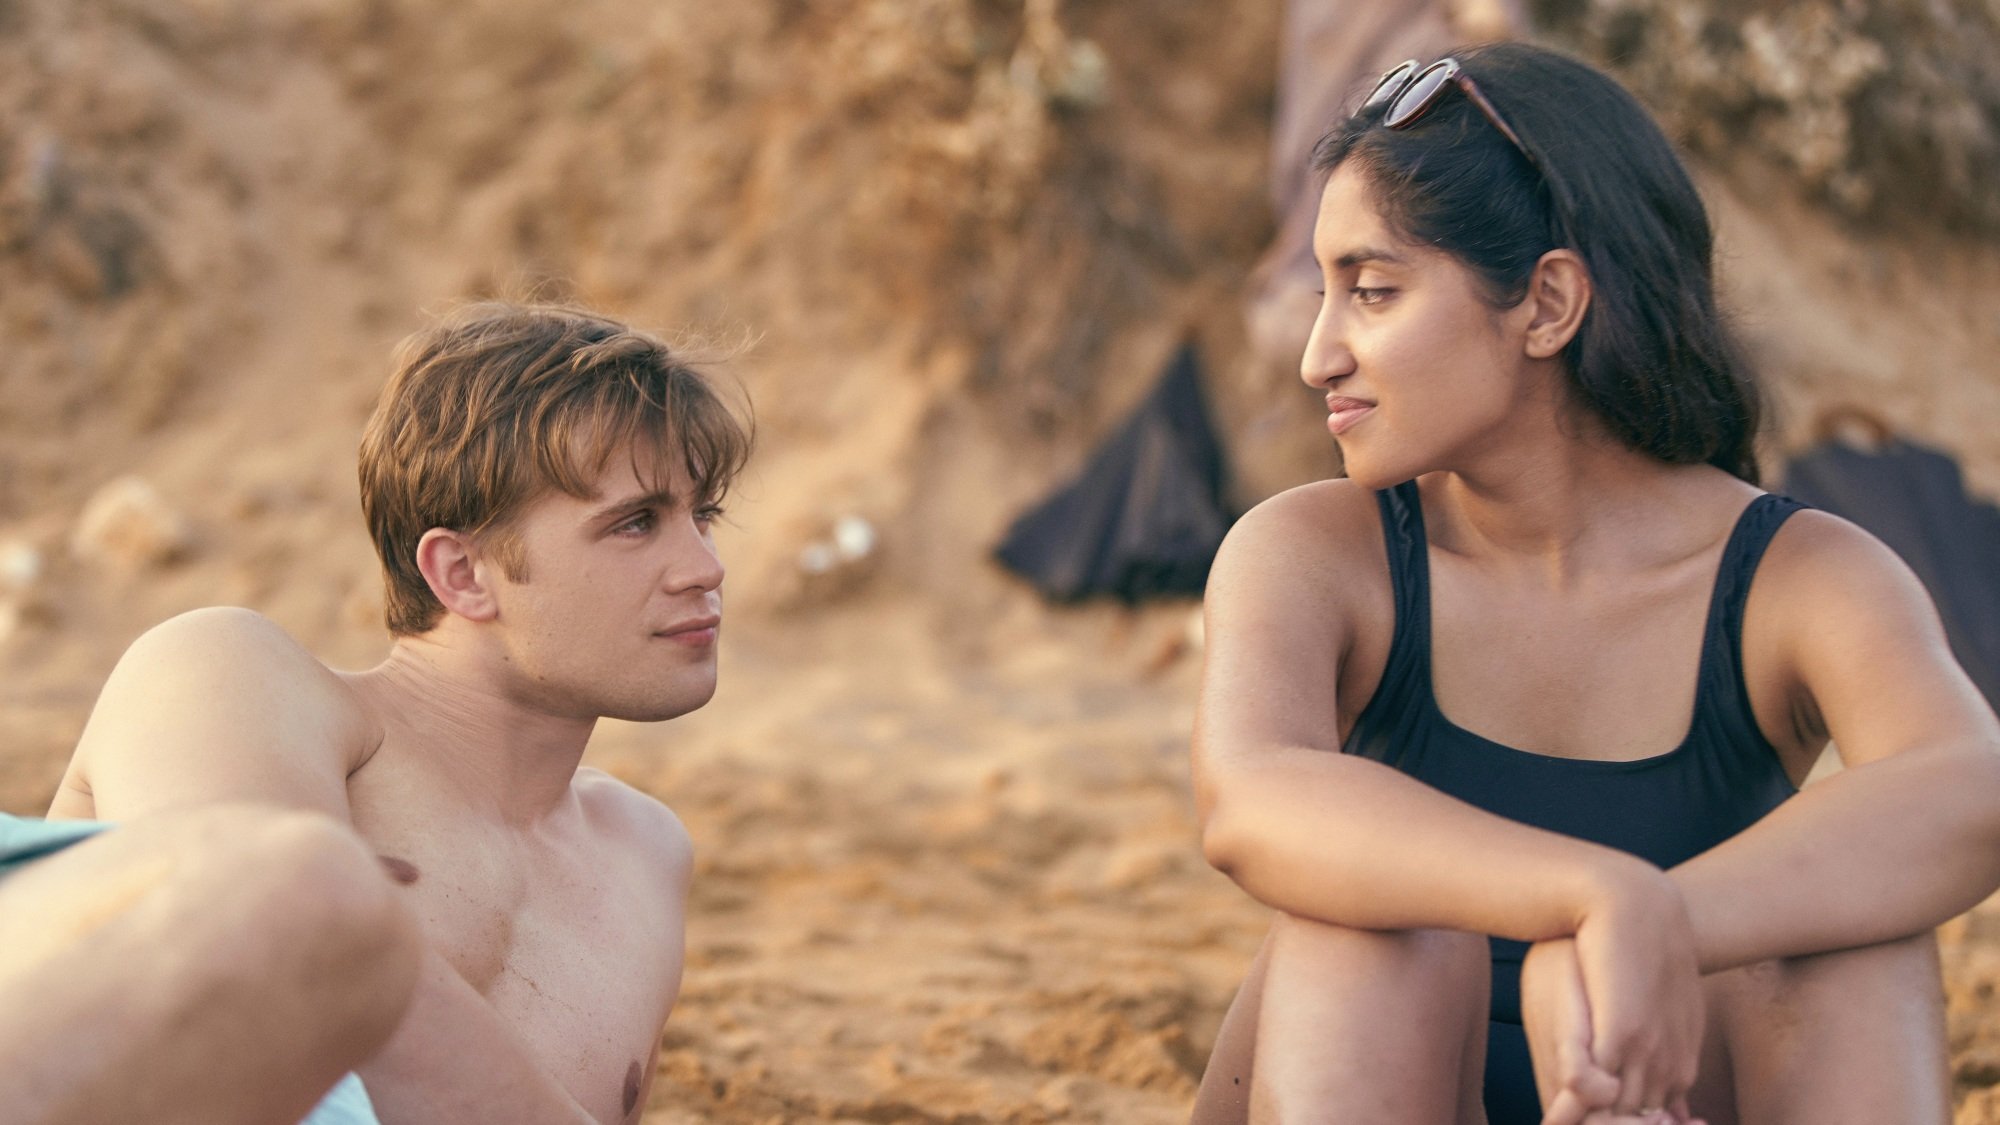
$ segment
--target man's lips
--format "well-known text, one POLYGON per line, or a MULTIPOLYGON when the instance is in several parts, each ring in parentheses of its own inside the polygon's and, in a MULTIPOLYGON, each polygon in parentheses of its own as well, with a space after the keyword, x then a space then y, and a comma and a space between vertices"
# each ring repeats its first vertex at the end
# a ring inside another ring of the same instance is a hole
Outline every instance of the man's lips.
POLYGON ((655 632, 655 636, 689 645, 703 645, 713 643, 716 637, 720 621, 719 615, 710 615, 678 623, 665 629, 655 632))
POLYGON ((1325 401, 1329 413, 1327 424, 1330 431, 1337 437, 1375 409, 1376 403, 1354 397, 1329 395, 1325 401))

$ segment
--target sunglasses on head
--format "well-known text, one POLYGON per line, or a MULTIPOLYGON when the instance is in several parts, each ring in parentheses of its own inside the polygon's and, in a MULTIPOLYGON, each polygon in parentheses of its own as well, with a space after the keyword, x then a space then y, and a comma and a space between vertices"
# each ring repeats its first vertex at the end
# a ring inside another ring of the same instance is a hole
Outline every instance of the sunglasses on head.
POLYGON ((1417 60, 1407 60, 1385 73, 1363 104, 1363 110, 1387 104, 1381 123, 1390 130, 1408 129, 1431 111, 1447 89, 1456 86, 1538 171, 1539 162, 1455 58, 1447 57, 1421 68, 1417 60))

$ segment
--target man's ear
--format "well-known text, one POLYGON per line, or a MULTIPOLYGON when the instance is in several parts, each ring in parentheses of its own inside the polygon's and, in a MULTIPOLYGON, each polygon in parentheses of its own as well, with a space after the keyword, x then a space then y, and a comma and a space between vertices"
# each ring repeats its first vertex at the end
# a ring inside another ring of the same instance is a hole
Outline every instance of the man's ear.
POLYGON ((1530 358, 1545 359, 1559 355, 1575 336, 1592 301, 1593 287, 1588 271, 1581 258, 1571 249, 1556 249, 1543 254, 1531 276, 1525 301, 1531 313, 1523 346, 1530 358))
POLYGON ((475 547, 468 535, 450 529, 432 528, 423 535, 416 550, 417 564, 429 587, 448 612, 475 621, 489 621, 498 615, 498 606, 475 547))

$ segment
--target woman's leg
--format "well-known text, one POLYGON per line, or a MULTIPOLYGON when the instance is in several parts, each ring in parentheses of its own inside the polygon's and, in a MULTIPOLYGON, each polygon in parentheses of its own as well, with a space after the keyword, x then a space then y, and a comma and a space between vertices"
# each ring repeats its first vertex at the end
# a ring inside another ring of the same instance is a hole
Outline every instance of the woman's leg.
POLYGON ((1952 1117, 1941 977, 1934 936, 1925 935, 1858 949, 1756 964, 1711 978, 1708 1000, 1725 1043, 1733 1106, 1722 1104, 1722 1091, 1702 1082, 1695 1108, 1714 1125, 1838 1125, 1895 1122, 1899 1125, 1945 1125, 1952 1117))
POLYGON ((393 1030, 411 993, 421 949, 420 932, 376 860, 353 834, 322 816, 251 809, 205 809, 161 814, 114 829, 28 866, 0 882, 0 1098, 8 1121, 46 1125, 122 1121, 219 1125, 298 1121, 338 1078, 373 1054, 393 1030))
POLYGON ((1413 1125, 1479 1125, 1484 1119, 1480 1103, 1490 975, 1489 945, 1482 937, 1442 931, 1376 932, 1355 930, 1280 915, 1225 1022, 1196 1106, 1196 1125, 1215 1125, 1243 1121, 1277 1123, 1391 1121, 1413 1125))
POLYGON ((1257 1038, 1257 1028, 1271 944, 1269 937, 1261 946, 1222 1021, 1197 1094, 1190 1125, 1244 1125, 1248 1122, 1257 1038))

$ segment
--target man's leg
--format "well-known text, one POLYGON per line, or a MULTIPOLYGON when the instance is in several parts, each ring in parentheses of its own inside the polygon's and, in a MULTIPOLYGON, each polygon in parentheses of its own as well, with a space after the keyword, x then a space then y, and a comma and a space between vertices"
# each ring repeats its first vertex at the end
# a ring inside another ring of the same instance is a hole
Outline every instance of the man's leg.
POLYGON ((245 808, 215 808, 165 813, 120 827, 33 863, 0 881, 0 1100, 11 1121, 37 1125, 122 1121, 274 1125, 299 1121, 338 1078, 372 1055, 393 1030, 412 991, 421 947, 420 932, 375 859, 354 834, 322 816, 245 808))

